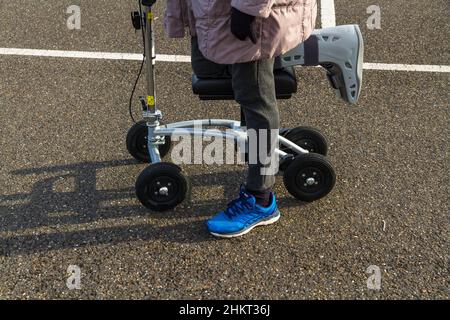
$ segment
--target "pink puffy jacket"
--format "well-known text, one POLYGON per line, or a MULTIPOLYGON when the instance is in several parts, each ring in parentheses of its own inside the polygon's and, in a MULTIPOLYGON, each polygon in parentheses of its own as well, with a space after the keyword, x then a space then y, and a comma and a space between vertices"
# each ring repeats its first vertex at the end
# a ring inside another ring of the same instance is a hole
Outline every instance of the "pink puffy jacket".
POLYGON ((164 22, 165 29, 168 36, 174 38, 185 37, 185 27, 189 27, 190 34, 198 37, 199 48, 206 58, 217 63, 228 64, 252 61, 264 58, 272 58, 288 51, 307 39, 315 27, 315 22, 317 14, 317 5, 316 0, 167 0, 167 4, 164 22), (243 12, 257 17, 253 25, 259 41, 254 45, 250 40, 242 41, 238 40, 230 31, 230 22, 231 6, 243 12))

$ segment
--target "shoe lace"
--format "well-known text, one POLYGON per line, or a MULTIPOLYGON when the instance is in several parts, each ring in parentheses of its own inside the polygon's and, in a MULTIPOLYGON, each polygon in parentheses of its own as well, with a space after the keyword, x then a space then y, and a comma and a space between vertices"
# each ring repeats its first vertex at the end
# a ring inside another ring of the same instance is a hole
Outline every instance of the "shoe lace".
POLYGON ((240 197, 228 203, 227 208, 225 211, 225 213, 228 217, 232 218, 243 212, 245 210, 249 210, 253 208, 252 204, 241 195, 240 197))

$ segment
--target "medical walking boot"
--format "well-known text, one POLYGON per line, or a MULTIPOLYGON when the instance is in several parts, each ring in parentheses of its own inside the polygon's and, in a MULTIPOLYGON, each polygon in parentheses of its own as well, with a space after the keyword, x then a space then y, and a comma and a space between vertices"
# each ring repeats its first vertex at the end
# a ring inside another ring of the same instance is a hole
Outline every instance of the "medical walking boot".
POLYGON ((361 32, 358 25, 343 25, 339 26, 314 30, 311 36, 304 42, 280 57, 277 61, 276 67, 283 68, 297 65, 306 66, 321 66, 327 70, 327 76, 332 87, 343 100, 349 103, 356 104, 360 96, 363 74, 364 44, 361 32))

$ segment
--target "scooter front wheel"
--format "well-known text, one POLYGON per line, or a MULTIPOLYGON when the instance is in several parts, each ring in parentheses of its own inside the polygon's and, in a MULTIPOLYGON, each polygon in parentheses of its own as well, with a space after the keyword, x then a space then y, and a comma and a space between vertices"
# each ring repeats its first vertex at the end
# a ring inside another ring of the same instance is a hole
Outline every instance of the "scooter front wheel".
MULTIPOLYGON (((141 162, 147 163, 151 162, 151 161, 148 149, 148 128, 144 120, 136 123, 132 126, 128 132, 126 140, 127 149, 131 155, 137 160, 141 162)), ((162 159, 170 150, 171 146, 171 141, 170 136, 165 136, 163 144, 158 145, 159 152, 162 159)))
POLYGON ((159 162, 150 165, 142 171, 137 180, 135 186, 137 198, 147 208, 154 211, 163 211, 172 209, 184 201, 189 192, 190 188, 189 179, 181 172, 181 168, 173 163, 159 162))

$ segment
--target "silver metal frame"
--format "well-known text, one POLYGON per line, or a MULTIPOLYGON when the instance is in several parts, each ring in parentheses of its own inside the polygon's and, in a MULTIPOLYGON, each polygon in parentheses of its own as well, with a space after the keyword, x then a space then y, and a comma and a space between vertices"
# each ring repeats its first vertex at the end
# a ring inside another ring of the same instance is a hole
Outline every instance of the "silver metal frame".
MULTIPOLYGON (((147 99, 140 97, 141 102, 144 107, 143 117, 148 127, 148 147, 151 163, 156 163, 161 161, 158 145, 164 144, 164 137, 174 135, 181 136, 183 135, 216 137, 226 139, 231 139, 238 142, 247 140, 247 135, 246 128, 242 126, 240 121, 221 119, 204 119, 185 121, 161 125, 162 113, 158 110, 156 101, 155 78, 155 47, 153 33, 153 14, 150 6, 144 6, 142 24, 145 36, 145 46, 147 89, 147 99), (230 129, 225 131, 211 130, 206 129, 213 126, 224 127, 230 129), (198 127, 207 128, 199 130, 198 127)), ((304 154, 309 152, 283 137, 279 135, 279 143, 290 148, 299 154, 304 154)), ((274 152, 281 157, 289 155, 277 148, 274 152)))

